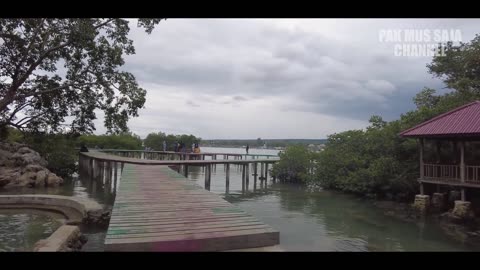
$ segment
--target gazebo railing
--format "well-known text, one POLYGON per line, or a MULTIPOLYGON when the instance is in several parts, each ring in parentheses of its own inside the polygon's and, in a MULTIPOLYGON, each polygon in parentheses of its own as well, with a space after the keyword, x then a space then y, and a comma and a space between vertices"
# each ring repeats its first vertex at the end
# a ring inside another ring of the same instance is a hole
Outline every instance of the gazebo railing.
POLYGON ((475 182, 480 184, 480 166, 470 166, 466 165, 465 168, 465 181, 470 182, 475 182))
MULTIPOLYGON (((456 181, 461 182, 461 172, 460 165, 435 164, 423 164, 424 168, 424 173, 423 178, 426 179, 450 181, 456 181)), ((475 166, 465 165, 465 182, 472 182, 480 184, 480 166, 475 166)))
POLYGON ((434 164, 424 164, 424 178, 429 179, 442 180, 461 181, 460 169, 460 165, 454 165, 434 164))

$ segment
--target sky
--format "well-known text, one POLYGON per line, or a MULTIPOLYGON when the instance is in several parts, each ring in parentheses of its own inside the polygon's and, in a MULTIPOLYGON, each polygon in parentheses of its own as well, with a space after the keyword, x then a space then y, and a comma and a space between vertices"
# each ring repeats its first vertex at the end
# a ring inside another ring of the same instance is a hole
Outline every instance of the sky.
MULTIPOLYGON (((468 42, 480 31, 480 20, 476 19, 168 19, 160 22, 150 36, 136 26, 136 21, 132 19, 130 37, 134 43, 136 54, 125 57, 126 64, 121 68, 134 74, 141 86, 147 90, 145 108, 139 111, 139 117, 130 119, 128 125, 131 131, 143 137, 152 132, 162 132, 178 134, 192 134, 205 139, 234 139, 325 138, 330 134, 351 129, 362 129, 367 127, 370 116, 376 114, 387 120, 397 119, 403 113, 414 108, 412 99, 424 86, 446 92, 441 80, 428 73, 426 65, 431 62, 432 56, 408 56, 409 48, 405 48, 405 44, 436 44, 434 37, 441 37, 443 41, 450 40, 468 42), (416 40, 408 40, 407 33, 410 29, 416 31, 416 40)), ((97 112, 96 134, 104 134, 102 113, 97 112)))

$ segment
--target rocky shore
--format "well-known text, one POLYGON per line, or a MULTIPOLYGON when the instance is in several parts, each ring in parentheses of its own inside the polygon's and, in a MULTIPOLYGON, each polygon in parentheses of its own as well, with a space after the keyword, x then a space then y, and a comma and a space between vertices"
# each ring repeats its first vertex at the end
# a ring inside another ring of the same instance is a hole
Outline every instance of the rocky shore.
POLYGON ((52 187, 64 184, 63 183, 63 179, 47 169, 47 162, 35 151, 23 144, 3 142, 0 142, 0 188, 27 187, 52 187))

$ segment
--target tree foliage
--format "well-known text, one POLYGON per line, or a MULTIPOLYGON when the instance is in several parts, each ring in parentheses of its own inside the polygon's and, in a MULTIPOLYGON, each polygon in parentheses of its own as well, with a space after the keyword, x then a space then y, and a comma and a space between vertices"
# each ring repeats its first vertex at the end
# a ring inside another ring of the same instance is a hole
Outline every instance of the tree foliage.
POLYGON ((137 150, 142 150, 142 139, 137 135, 130 133, 119 133, 121 134, 89 135, 83 135, 79 137, 76 141, 77 147, 84 145, 90 148, 111 149, 137 150))
MULTIPOLYGON (((120 69, 124 62, 123 56, 136 53, 132 41, 127 37, 130 29, 128 20, 111 18, 105 19, 64 19, 42 18, 24 19, 17 18, 13 19, 0 19, 0 129, 5 130, 8 125, 26 131, 45 131, 54 132, 67 129, 64 124, 67 117, 72 119, 67 130, 73 133, 89 133, 95 129, 93 122, 96 117, 94 110, 99 109, 105 113, 105 126, 109 132, 123 132, 128 130, 127 125, 128 118, 138 116, 138 110, 144 106, 146 90, 140 87, 133 75, 120 69)), ((138 19, 138 26, 145 28, 146 33, 151 33, 155 24, 159 23, 160 19, 138 19)))
POLYGON ((292 146, 288 146, 284 152, 279 153, 280 161, 274 164, 272 170, 271 174, 279 179, 279 180, 287 182, 304 183, 308 180, 308 172, 311 167, 310 161, 313 160, 315 154, 309 151, 305 146, 299 145, 294 145, 292 146))
POLYGON ((155 150, 159 151, 163 151, 163 142, 165 141, 167 145, 167 151, 174 151, 174 148, 176 141, 177 143, 184 142, 188 150, 193 143, 200 143, 202 139, 193 135, 181 134, 182 135, 168 134, 168 135, 163 132, 159 132, 157 133, 152 133, 148 134, 144 141, 144 145, 155 150))

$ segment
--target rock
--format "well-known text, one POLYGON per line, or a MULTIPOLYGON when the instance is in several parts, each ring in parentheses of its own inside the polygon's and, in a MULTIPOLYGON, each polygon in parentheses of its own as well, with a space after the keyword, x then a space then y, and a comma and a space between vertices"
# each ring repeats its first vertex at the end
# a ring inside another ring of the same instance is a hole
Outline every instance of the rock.
POLYGON ((46 181, 48 174, 49 173, 45 170, 40 170, 42 171, 38 171, 36 174, 35 186, 37 187, 41 186, 45 186, 46 185, 46 181))
POLYGON ((25 186, 29 185, 34 184, 35 180, 36 174, 35 172, 27 172, 23 174, 14 181, 15 184, 19 186, 25 186))
POLYGON ((10 180, 9 179, 5 179, 1 178, 1 175, 0 177, 0 188, 1 188, 6 185, 10 183, 10 180))
POLYGON ((46 182, 46 186, 50 187, 54 187, 63 184, 63 179, 59 177, 55 174, 50 172, 47 177, 46 182))
POLYGON ((10 159, 13 154, 11 152, 0 149, 0 166, 9 166, 11 162, 10 159))
POLYGON ((4 186, 15 180, 21 175, 19 171, 14 168, 8 168, 0 167, 0 187, 4 186))
POLYGON ((45 168, 39 165, 34 164, 30 164, 25 167, 24 172, 38 172, 42 170, 45 170, 45 168))
POLYGON ((34 151, 27 147, 22 147, 16 151, 17 153, 24 154, 29 153, 33 153, 34 151))
POLYGON ((25 145, 16 143, 0 142, 0 187, 6 188, 18 186, 21 187, 29 185, 30 186, 57 186, 63 183, 63 179, 52 173, 46 168, 47 162, 41 157, 39 153, 29 148, 25 145))
POLYGON ((23 153, 25 154, 18 153, 18 152, 12 155, 12 159, 14 160, 14 164, 17 166, 26 166, 30 164, 37 164, 42 166, 46 166, 47 162, 36 152, 32 151, 33 152, 23 153))

